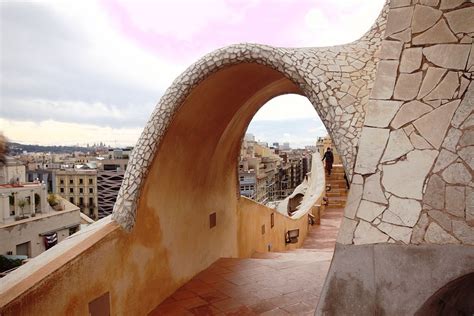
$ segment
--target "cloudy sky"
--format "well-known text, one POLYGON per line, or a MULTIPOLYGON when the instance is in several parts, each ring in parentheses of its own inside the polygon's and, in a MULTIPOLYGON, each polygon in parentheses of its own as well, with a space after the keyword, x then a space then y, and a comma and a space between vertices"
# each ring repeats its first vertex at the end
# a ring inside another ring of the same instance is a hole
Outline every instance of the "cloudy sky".
MULTIPOLYGON (((134 145, 147 119, 163 93, 177 75, 184 71, 188 65, 206 53, 226 45, 245 42, 254 42, 288 47, 322 46, 346 43, 357 39, 370 27, 380 11, 385 0, 171 0, 35 1, 20 1, 0 0, 0 130, 12 141, 40 144, 83 144, 103 141, 111 145, 134 145)), ((300 96, 283 96, 270 101, 256 116, 248 129, 261 141, 289 141, 296 145, 314 144, 314 138, 325 133, 324 129, 308 101, 300 96)))

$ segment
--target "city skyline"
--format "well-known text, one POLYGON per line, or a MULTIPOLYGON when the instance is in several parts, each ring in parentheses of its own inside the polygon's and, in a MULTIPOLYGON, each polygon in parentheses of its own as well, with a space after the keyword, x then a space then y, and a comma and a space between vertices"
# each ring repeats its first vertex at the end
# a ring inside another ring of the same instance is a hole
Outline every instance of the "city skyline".
MULTIPOLYGON (((210 51, 230 44, 242 42, 262 42, 270 45, 299 47, 341 44, 355 40, 367 30, 380 11, 383 1, 366 2, 361 0, 345 1, 300 1, 297 7, 290 1, 233 1, 225 2, 209 0, 203 6, 190 1, 173 1, 156 3, 144 2, 108 1, 97 2, 45 1, 36 3, 4 2, 0 3, 2 42, 1 66, 0 129, 10 141, 46 145, 98 142, 102 140, 111 145, 133 145, 138 138, 151 112, 169 84, 182 72, 190 62, 210 51), (340 32, 343 28, 351 31, 340 32)), ((269 114, 263 121, 273 120, 273 116, 269 114)), ((302 134, 291 136, 297 138, 302 134)))

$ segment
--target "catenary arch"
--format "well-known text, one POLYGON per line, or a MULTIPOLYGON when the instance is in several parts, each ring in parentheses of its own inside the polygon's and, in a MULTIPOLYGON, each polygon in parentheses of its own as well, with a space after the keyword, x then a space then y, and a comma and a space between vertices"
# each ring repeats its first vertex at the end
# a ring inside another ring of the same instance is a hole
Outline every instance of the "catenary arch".
MULTIPOLYGON (((376 59, 375 54, 382 40, 380 34, 385 24, 388 8, 387 4, 371 29, 357 41, 346 45, 318 48, 280 48, 256 44, 239 44, 219 49, 205 56, 192 65, 172 83, 159 102, 138 141, 133 153, 114 207, 113 219, 128 231, 135 225, 139 200, 143 198, 141 193, 158 163, 175 168, 175 172, 195 174, 192 168, 209 168, 209 160, 205 166, 196 163, 192 166, 171 164, 171 161, 183 160, 182 155, 191 153, 186 151, 183 146, 199 147, 203 150, 195 152, 197 158, 204 154, 211 161, 219 154, 216 149, 236 150, 242 137, 233 136, 227 148, 222 144, 218 147, 216 142, 228 141, 229 135, 235 133, 230 126, 239 127, 242 132, 260 106, 273 97, 286 93, 298 93, 306 96, 313 105, 340 153, 347 173, 351 177, 357 152, 357 146, 365 116, 365 108, 375 76, 376 59), (243 115, 252 102, 252 98, 263 100, 243 115), (174 140, 173 147, 166 145, 170 138, 174 140), (202 136, 207 138, 197 139, 197 135, 202 136), (215 135, 209 137, 211 130, 215 135)), ((202 178, 189 181, 175 193, 182 194, 187 186, 209 185, 207 177, 215 176, 217 171, 221 172, 219 163, 202 178)), ((230 170, 228 155, 225 169, 230 170)), ((155 191, 159 196, 160 192, 157 187, 155 191)), ((203 190, 205 196, 209 191, 203 190)))
MULTIPOLYGON (((129 231, 134 226, 138 203, 142 188, 151 171, 151 166, 160 161, 158 155, 163 155, 170 159, 184 159, 174 155, 185 153, 164 146, 165 138, 174 137, 174 145, 180 148, 184 146, 200 146, 196 138, 192 144, 170 135, 188 133, 192 136, 216 133, 211 139, 223 141, 231 131, 231 127, 224 133, 228 126, 239 126, 241 135, 258 108, 271 98, 287 93, 296 93, 306 96, 313 105, 330 135, 335 141, 336 148, 341 154, 346 171, 351 174, 356 153, 356 147, 365 114, 363 100, 368 93, 361 93, 369 89, 373 77, 369 75, 374 66, 372 55, 379 46, 375 44, 370 45, 357 60, 360 69, 354 69, 355 77, 350 71, 337 80, 336 76, 341 76, 341 70, 329 71, 327 65, 335 58, 342 58, 354 52, 353 44, 338 47, 293 49, 275 48, 263 45, 251 44, 240 44, 218 50, 202 58, 176 79, 157 105, 135 148, 114 208, 113 218, 129 231), (333 91, 339 88, 344 89, 350 80, 358 80, 360 98, 341 92, 341 97, 350 100, 337 105, 332 102, 335 98, 333 91), (342 116, 337 114, 338 109, 343 112, 345 106, 354 109, 342 116), (349 137, 346 128, 343 124, 356 126, 349 137), (192 113, 193 120, 183 121, 186 113, 192 113), (169 131, 175 125, 179 125, 180 130, 169 131), (364 69, 360 60, 364 60, 368 69, 364 69), (258 105, 249 106, 255 101, 258 105)), ((225 150, 237 150, 241 139, 240 135, 233 138, 232 146, 225 150)), ((376 27, 360 40, 374 43, 369 35, 378 33, 376 27)), ((202 152, 195 155, 205 155, 212 158, 216 147, 204 147, 212 152, 202 152)), ((204 144, 210 146, 207 139, 199 139, 204 144)), ((230 169, 228 155, 225 164, 230 169)), ((200 179, 193 179, 188 185, 200 179)), ((194 167, 204 167, 195 163, 194 167)))

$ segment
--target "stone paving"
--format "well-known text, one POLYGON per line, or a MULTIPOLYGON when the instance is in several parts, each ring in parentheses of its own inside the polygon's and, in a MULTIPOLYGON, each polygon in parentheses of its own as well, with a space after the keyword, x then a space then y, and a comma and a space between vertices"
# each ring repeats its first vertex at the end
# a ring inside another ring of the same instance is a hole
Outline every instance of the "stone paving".
MULTIPOLYGON (((230 258, 223 258, 219 260, 179 289, 148 315, 313 315, 326 277, 333 254, 335 243, 343 212, 343 208, 327 208, 321 219, 321 224, 312 228, 301 248, 290 252, 255 254, 253 258, 244 259, 230 258)), ((344 200, 345 196, 340 197, 331 197, 330 200, 344 200)))

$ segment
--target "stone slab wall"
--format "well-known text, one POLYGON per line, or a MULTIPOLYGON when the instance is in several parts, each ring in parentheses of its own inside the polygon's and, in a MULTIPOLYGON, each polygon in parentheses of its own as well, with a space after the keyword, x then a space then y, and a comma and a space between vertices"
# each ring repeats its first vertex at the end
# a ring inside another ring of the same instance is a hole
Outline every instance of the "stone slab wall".
POLYGON ((474 147, 474 84, 472 80, 474 68, 474 3, 464 1, 418 1, 414 4, 409 1, 392 1, 384 37, 379 55, 381 59, 377 68, 377 76, 367 106, 367 113, 361 135, 351 191, 338 241, 343 244, 397 243, 404 244, 463 244, 474 245, 474 193, 473 189, 474 147))

